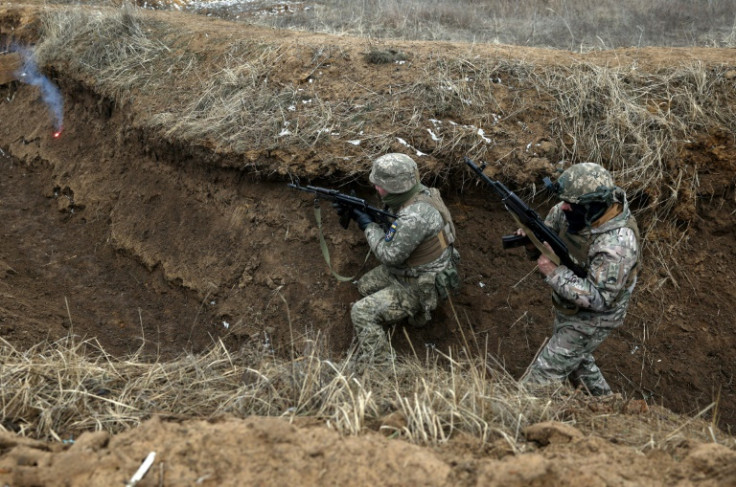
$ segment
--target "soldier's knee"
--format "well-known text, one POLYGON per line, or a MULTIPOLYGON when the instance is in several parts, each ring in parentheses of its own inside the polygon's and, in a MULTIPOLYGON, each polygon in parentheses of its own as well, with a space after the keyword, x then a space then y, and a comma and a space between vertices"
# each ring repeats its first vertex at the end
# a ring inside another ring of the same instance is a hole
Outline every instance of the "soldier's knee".
POLYGON ((361 295, 365 297, 371 293, 372 289, 369 285, 370 283, 366 282, 365 280, 361 279, 356 282, 356 287, 358 291, 361 295))
POLYGON ((376 310, 372 309, 371 305, 366 299, 362 299, 352 304, 350 313, 352 322, 355 328, 358 329, 364 328, 369 325, 376 322, 376 310))

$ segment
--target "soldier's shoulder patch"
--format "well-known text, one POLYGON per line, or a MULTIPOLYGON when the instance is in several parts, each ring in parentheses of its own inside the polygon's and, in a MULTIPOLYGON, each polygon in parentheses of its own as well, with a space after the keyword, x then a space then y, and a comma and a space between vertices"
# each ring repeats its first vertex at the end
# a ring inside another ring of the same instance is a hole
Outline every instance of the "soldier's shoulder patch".
POLYGON ((393 240, 394 237, 397 230, 397 225, 394 221, 386 233, 384 238, 385 242, 389 242, 393 240))

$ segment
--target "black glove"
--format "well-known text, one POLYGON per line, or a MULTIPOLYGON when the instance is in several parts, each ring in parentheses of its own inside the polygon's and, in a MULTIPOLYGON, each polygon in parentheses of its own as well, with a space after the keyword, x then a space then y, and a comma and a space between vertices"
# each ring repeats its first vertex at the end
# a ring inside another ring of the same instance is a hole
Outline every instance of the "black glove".
POLYGON ((352 218, 355 220, 361 231, 364 231, 369 224, 374 222, 373 221, 370 215, 362 211, 357 209, 352 209, 352 218))
POLYGON ((337 202, 333 202, 332 205, 336 210, 339 217, 339 223, 343 228, 347 229, 352 215, 348 207, 344 206, 337 202))
POLYGON ((338 202, 332 202, 332 207, 336 209, 336 211, 339 216, 343 216, 348 208, 338 202))

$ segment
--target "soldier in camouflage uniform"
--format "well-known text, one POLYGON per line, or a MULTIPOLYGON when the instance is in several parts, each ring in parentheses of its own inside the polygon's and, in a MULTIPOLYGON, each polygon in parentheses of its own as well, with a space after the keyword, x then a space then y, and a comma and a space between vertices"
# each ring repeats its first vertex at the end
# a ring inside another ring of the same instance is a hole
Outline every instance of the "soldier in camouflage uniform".
POLYGON ((587 270, 587 277, 581 279, 565 266, 558 266, 544 255, 538 256, 537 265, 551 287, 555 314, 553 334, 531 365, 521 382, 532 384, 549 384, 569 380, 576 386, 582 386, 592 395, 611 395, 611 389, 596 364, 592 354, 612 330, 622 325, 636 281, 637 267, 640 252, 638 226, 630 211, 624 191, 615 185, 609 172, 598 164, 582 163, 572 166, 562 173, 556 185, 561 202, 551 209, 544 223, 558 233, 567 246, 573 260, 587 270))
POLYGON ((417 165, 411 157, 397 152, 380 157, 374 161, 369 178, 384 203, 397 218, 386 232, 365 213, 354 210, 352 216, 363 231, 373 254, 381 264, 367 273, 357 281, 357 288, 364 297, 352 305, 351 318, 355 329, 357 348, 356 357, 358 364, 387 363, 394 356, 383 327, 408 319, 412 325, 421 326, 431 318, 431 313, 448 292, 460 287, 456 266, 460 256, 454 247, 455 229, 449 212, 436 188, 428 188, 420 183, 417 165))

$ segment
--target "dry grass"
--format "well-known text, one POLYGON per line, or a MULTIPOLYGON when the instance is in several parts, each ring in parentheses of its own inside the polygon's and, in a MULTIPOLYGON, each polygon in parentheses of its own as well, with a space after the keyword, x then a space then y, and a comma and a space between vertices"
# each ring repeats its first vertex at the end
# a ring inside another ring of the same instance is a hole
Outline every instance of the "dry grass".
POLYGON ((166 85, 172 66, 183 66, 185 70, 193 66, 192 54, 186 53, 179 55, 163 42, 146 34, 146 26, 138 20, 137 11, 129 6, 109 13, 76 9, 69 11, 53 11, 44 17, 45 40, 34 49, 37 58, 41 64, 53 61, 69 61, 83 76, 103 89, 103 93, 122 104, 133 89, 163 90, 172 86, 166 85))
MULTIPOLYGON (((636 0, 544 0, 520 2, 516 0, 493 0, 481 2, 470 0, 321 0, 307 4, 309 8, 293 10, 285 15, 255 15, 248 20, 273 26, 381 38, 395 38, 417 40, 442 40, 536 46, 575 50, 606 49, 629 46, 715 46, 732 47, 736 17, 736 5, 730 0, 711 0, 707 2, 693 2, 689 0, 662 0, 643 2, 636 0)), ((227 8, 206 10, 227 17, 232 15, 227 8)))
POLYGON ((416 123, 407 125, 417 133, 430 126, 436 141, 430 152, 437 157, 451 159, 463 153, 503 166, 508 155, 499 153, 495 142, 506 135, 504 128, 520 122, 524 113, 536 109, 523 96, 523 89, 536 91, 535 99, 550 100, 550 137, 558 142, 557 160, 597 162, 611 170, 616 180, 635 202, 643 218, 645 234, 660 237, 670 231, 682 236, 684 224, 695 217, 699 185, 698 172, 701 168, 695 163, 682 161, 682 147, 695 141, 699 135, 711 133, 735 133, 736 118, 729 100, 733 74, 727 66, 714 68, 695 63, 669 68, 653 73, 639 72, 634 65, 614 68, 582 63, 565 66, 535 66, 523 61, 439 60, 427 64, 426 75, 412 87, 411 93, 417 113, 416 123), (521 94, 502 110, 493 95, 501 83, 511 83, 521 94), (474 120, 473 124, 447 124, 447 118, 474 120), (662 222, 670 229, 657 233, 652 230, 662 222))
MULTIPOLYGON (((616 396, 599 401, 562 388, 532 395, 491 361, 451 357, 435 353, 424 358, 394 363, 390 370, 370 370, 360 376, 349 371, 348 362, 335 362, 321 358, 314 342, 306 342, 305 353, 294 353, 294 360, 282 360, 262 351, 242 350, 233 354, 220 342, 203 354, 183 356, 167 363, 152 362, 137 354, 123 358, 113 358, 94 341, 77 342, 72 337, 53 343, 43 343, 22 352, 0 338, 0 401, 3 419, 2 427, 31 438, 63 440, 85 431, 104 430, 114 433, 135 427, 154 414, 181 419, 219 416, 226 413, 241 418, 254 415, 291 417, 300 416, 316 417, 343 434, 353 435, 372 427, 419 444, 441 444, 461 432, 475 437, 482 445, 502 438, 514 451, 525 451, 524 428, 530 424, 550 420, 570 422, 585 432, 593 432, 605 423, 610 434, 615 428, 609 415, 626 412, 630 402, 616 396)), ((620 427, 626 429, 625 443, 640 448, 663 448, 685 437, 714 441, 708 423, 675 415, 657 407, 647 413, 622 417, 620 427)))
POLYGON ((248 146, 268 145, 279 131, 279 126, 291 107, 295 105, 298 94, 292 89, 275 90, 268 83, 269 72, 276 63, 279 53, 276 47, 248 42, 234 46, 226 55, 222 69, 206 77, 201 87, 179 110, 157 114, 152 121, 169 137, 175 136, 184 140, 209 140, 218 145, 243 150, 248 146))

